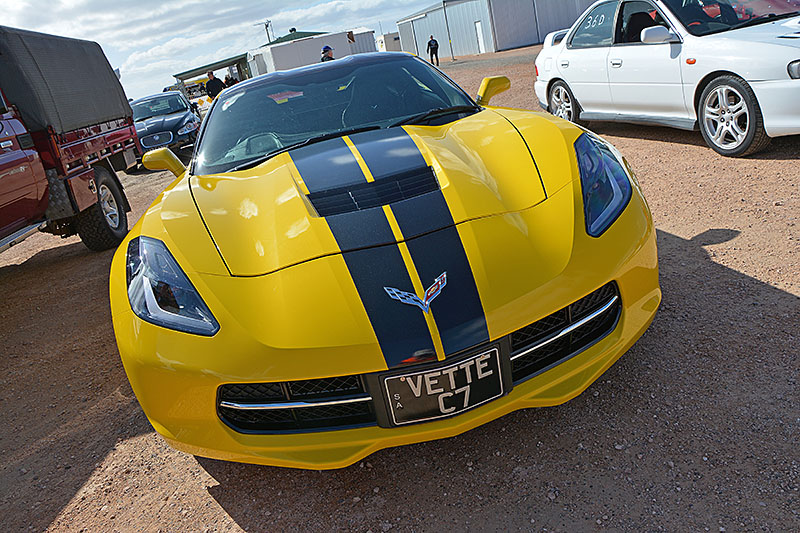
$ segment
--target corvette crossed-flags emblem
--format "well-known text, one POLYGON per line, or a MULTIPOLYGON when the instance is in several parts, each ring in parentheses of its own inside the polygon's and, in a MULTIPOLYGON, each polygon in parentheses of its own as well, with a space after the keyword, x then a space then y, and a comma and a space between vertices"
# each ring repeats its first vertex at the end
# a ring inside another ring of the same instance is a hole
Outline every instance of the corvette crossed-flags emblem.
POLYGON ((423 299, 419 298, 416 294, 406 292, 390 287, 384 287, 384 289, 391 298, 399 301, 405 304, 417 306, 425 313, 429 312, 431 303, 441 292, 447 282, 446 271, 437 278, 432 286, 427 289, 423 299))

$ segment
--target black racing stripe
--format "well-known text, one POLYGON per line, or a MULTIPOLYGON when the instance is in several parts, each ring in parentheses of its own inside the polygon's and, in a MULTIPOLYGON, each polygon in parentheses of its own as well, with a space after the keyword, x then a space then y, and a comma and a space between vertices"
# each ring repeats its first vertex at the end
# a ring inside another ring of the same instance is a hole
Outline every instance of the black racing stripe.
POLYGON ((367 181, 355 157, 345 142, 343 138, 336 138, 307 146, 294 149, 289 153, 310 193, 356 184, 366 183, 367 181))
MULTIPOLYGON (((383 209, 379 207, 370 209, 330 216, 325 218, 337 242, 378 341, 388 368, 396 367, 416 355, 435 354, 434 346, 424 315, 417 307, 404 304, 390 297, 383 287, 390 287, 413 293, 413 285, 383 209)), ((366 182, 366 178, 349 148, 342 138, 327 141, 293 150, 291 156, 310 193, 366 182)))
POLYGON ((407 245, 418 273, 425 288, 429 287, 443 272, 447 272, 447 284, 430 306, 440 334, 445 354, 450 355, 470 347, 489 341, 489 336, 484 312, 473 274, 465 251, 455 226, 450 227, 407 241, 407 245))
MULTIPOLYGON (((445 354, 449 355, 489 340, 488 328, 474 277, 467 257, 442 191, 438 191, 393 204, 391 208, 405 239, 423 286, 429 287, 442 272, 447 272, 447 285, 430 306, 442 339, 445 354)), ((366 132, 350 137, 376 181, 403 171, 427 167, 425 160, 410 136, 400 128, 366 132)))
POLYGON ((383 209, 379 207, 365 210, 329 216, 326 219, 340 249, 345 251, 392 243, 396 241, 383 209))
POLYGON ((343 253, 344 258, 381 348, 388 368, 394 368, 415 355, 432 354, 435 359, 435 349, 423 313, 416 306, 404 304, 389 297, 383 287, 390 287, 411 293, 415 292, 397 244, 343 253))
POLYGON ((386 177, 409 171, 427 167, 425 160, 410 136, 401 128, 392 128, 363 132, 350 137, 376 181, 386 177))
POLYGON ((454 221, 441 191, 436 191, 418 197, 392 204, 391 209, 405 238, 409 239, 454 225, 454 221))

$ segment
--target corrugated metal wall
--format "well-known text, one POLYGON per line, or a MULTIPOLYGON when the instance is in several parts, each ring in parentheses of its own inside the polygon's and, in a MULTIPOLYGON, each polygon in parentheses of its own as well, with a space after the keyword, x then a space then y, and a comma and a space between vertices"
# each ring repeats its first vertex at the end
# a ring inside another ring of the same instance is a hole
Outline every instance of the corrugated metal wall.
MULTIPOLYGON (((446 5, 447 19, 454 51, 455 56, 479 54, 479 41, 476 21, 479 25, 485 52, 495 51, 488 5, 487 0, 467 0, 460 2, 448 1, 446 5)), ((447 36, 444 12, 440 6, 427 12, 424 16, 398 24, 402 47, 404 51, 415 53, 421 56, 426 56, 427 43, 432 34, 439 43, 439 57, 445 57, 451 54, 447 36)))
POLYGON ((540 36, 538 32, 536 17, 536 8, 534 0, 491 0, 491 7, 495 32, 496 45, 498 50, 503 50, 520 47, 542 42, 544 35, 540 36))
MULTIPOLYGON (((446 5, 448 22, 455 56, 479 53, 477 32, 475 22, 479 20, 486 53, 540 43, 548 33, 570 27, 575 21, 595 0, 466 0, 459 2, 450 0, 446 5)), ((447 31, 441 6, 436 6, 418 18, 398 24, 403 50, 425 56, 428 38, 432 33, 440 43, 439 56, 443 57, 451 55, 447 40, 447 31)))
POLYGON ((351 43, 351 51, 353 54, 373 52, 377 51, 375 41, 374 32, 367 32, 354 34, 355 43, 351 43))
POLYGON ((578 17, 587 8, 597 0, 535 0, 538 18, 538 28, 541 41, 546 35, 551 32, 571 27, 578 17))
POLYGON ((418 52, 414 38, 414 31, 412 26, 413 22, 406 22, 397 24, 400 37, 402 50, 414 54, 418 54, 418 52))

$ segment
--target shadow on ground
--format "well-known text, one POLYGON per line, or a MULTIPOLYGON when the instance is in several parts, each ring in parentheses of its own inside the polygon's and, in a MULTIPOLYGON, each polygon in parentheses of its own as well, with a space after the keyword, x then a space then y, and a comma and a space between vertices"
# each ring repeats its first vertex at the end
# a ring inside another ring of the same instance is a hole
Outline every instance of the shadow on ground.
MULTIPOLYGON (((707 146, 699 131, 689 131, 657 126, 647 126, 610 122, 593 122, 588 123, 588 128, 600 135, 607 135, 638 140, 640 139, 665 143, 675 143, 690 146, 707 146)), ((761 160, 796 161, 800 158, 800 136, 790 136, 772 139, 770 145, 761 152, 746 157, 746 159, 761 160)), ((715 153, 709 147, 709 157, 724 157, 715 153)))
POLYGON ((113 251, 92 253, 80 242, 42 250, 23 263, 0 268, 0 286, 4 288, 0 310, 0 336, 3 346, 0 358, 0 451, 0 515, 6 531, 44 530, 71 500, 117 442, 151 430, 130 389, 118 355, 111 325, 108 297, 108 272, 113 251))
POLYGON ((208 489, 212 497, 244 530, 354 528, 377 531, 398 527, 425 530, 450 529, 509 530, 547 527, 559 530, 585 530, 603 525, 634 530, 696 530, 706 527, 788 529, 797 510, 796 488, 796 388, 797 384, 796 327, 800 320, 800 298, 711 261, 705 248, 737 237, 738 231, 715 228, 688 240, 660 231, 658 235, 664 303, 652 326, 635 347, 581 396, 559 407, 517 412, 455 438, 380 451, 360 463, 338 471, 301 471, 197 459, 201 465, 219 484, 208 489))

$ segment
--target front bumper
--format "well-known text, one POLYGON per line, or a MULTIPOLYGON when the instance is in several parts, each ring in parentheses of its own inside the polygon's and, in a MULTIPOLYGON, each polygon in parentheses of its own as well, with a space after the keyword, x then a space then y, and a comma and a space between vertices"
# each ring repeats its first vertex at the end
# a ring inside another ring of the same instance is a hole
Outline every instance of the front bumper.
MULTIPOLYGON (((142 321, 130 311, 125 291, 125 241, 113 259, 111 280, 112 312, 119 350, 131 384, 151 424, 173 447, 191 454, 225 460, 314 469, 343 468, 382 448, 454 436, 521 408, 558 405, 581 393, 635 343, 650 324, 660 302, 655 234, 647 207, 638 191, 616 223, 598 240, 585 235, 582 210, 570 208, 581 193, 575 181, 534 208, 512 215, 484 218, 458 226, 467 250, 484 249, 488 240, 507 253, 471 261, 487 317, 492 344, 578 300, 612 280, 616 282, 623 307, 613 331, 587 349, 516 385, 507 395, 453 417, 430 422, 390 428, 377 426, 301 433, 256 434, 233 431, 217 414, 217 396, 220 386, 232 383, 251 383, 299 380, 380 372, 372 345, 337 345, 335 328, 320 334, 312 325, 324 330, 326 325, 312 315, 293 327, 302 331, 307 347, 299 348, 288 342, 292 337, 255 329, 249 321, 253 314, 242 298, 236 300, 238 309, 227 309, 215 295, 270 294, 270 276, 243 278, 188 273, 222 326, 213 339, 172 332, 142 321), (517 251, 513 266, 508 263, 509 249, 517 237, 508 233, 509 225, 522 235, 541 244, 544 234, 557 234, 547 246, 517 251), (573 223, 546 225, 565 212, 573 223)), ((283 271, 287 275, 307 279, 330 258, 312 261, 283 271)), ((292 316, 293 306, 284 301, 281 313, 292 316)), ((267 317, 264 323, 279 322, 279 315, 267 317)), ((285 325, 277 324, 276 331, 286 331, 285 325)), ((291 284, 294 280, 281 279, 281 285, 291 284)))
POLYGON ((800 80, 790 80, 750 82, 751 87, 755 93, 763 115, 764 125, 767 135, 771 137, 776 137, 792 135, 800 135, 800 80))

